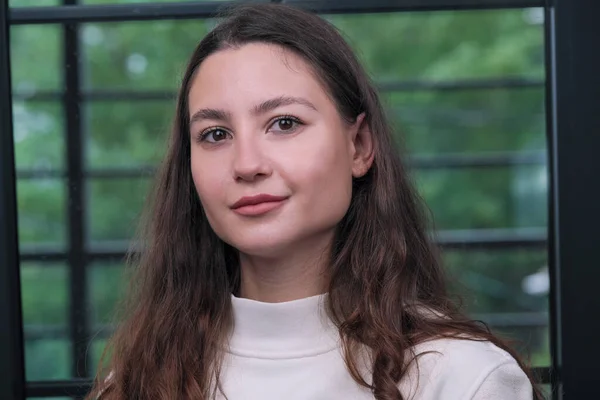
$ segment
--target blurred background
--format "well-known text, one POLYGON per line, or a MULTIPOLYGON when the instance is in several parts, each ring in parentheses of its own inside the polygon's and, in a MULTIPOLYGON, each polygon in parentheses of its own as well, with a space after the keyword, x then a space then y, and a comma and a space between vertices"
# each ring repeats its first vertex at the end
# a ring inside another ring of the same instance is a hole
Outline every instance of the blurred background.
MULTIPOLYGON (((187 58, 198 42, 216 23, 209 19, 78 23, 67 28, 62 24, 17 24, 10 27, 13 112, 26 379, 30 381, 62 380, 91 377, 112 328, 114 309, 125 287, 123 258, 157 163, 161 160, 174 110, 174 98, 187 58)), ((544 8, 378 13, 322 14, 343 32, 378 85, 400 141, 404 144, 415 181, 435 220, 432 232, 443 248, 444 259, 452 278, 452 291, 462 296, 468 312, 515 342, 522 353, 535 367, 550 367, 547 227, 549 190, 546 139, 544 25, 544 8)), ((9 0, 9 7, 58 6, 60 0, 9 0)), ((132 0, 80 0, 79 4, 140 3, 132 0)))

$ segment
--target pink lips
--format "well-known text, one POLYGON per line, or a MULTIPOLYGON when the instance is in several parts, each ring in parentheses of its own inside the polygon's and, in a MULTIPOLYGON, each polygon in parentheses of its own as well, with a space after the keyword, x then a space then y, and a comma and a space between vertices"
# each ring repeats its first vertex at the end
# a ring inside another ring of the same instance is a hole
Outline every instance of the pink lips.
POLYGON ((240 215, 249 216, 256 216, 264 214, 281 206, 288 197, 274 196, 266 194, 260 194, 255 196, 249 196, 243 197, 231 206, 232 210, 240 215))

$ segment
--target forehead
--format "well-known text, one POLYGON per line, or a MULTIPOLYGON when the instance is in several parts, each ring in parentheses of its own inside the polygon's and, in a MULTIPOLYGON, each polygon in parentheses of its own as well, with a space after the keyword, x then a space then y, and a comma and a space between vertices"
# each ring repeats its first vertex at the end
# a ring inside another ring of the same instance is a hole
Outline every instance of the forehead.
POLYGON ((251 43, 238 47, 230 47, 219 51, 206 58, 199 68, 192 82, 189 93, 190 109, 210 104, 227 102, 219 106, 233 105, 232 103, 245 101, 256 102, 276 96, 289 95, 307 97, 314 101, 328 101, 328 97, 312 68, 302 57, 280 46, 260 43, 251 43))

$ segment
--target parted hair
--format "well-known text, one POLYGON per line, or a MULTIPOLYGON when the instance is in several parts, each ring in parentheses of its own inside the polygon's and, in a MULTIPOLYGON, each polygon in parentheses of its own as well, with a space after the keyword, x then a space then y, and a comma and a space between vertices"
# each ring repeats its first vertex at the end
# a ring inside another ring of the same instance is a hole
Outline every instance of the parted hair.
POLYGON ((140 246, 129 260, 133 273, 125 314, 107 347, 89 398, 116 400, 147 399, 168 400, 179 399, 210 400, 220 391, 220 375, 224 343, 232 328, 231 293, 238 293, 240 281, 238 251, 221 240, 211 228, 193 184, 190 168, 190 135, 188 99, 191 84, 200 65, 210 55, 223 49, 239 47, 249 43, 265 43, 279 46, 298 55, 308 64, 335 104, 341 117, 352 123, 363 112, 373 137, 375 155, 373 165, 365 176, 354 179, 349 209, 337 227, 329 256, 327 312, 339 330, 347 369, 357 383, 370 389, 377 400, 402 400, 398 385, 418 357, 413 350, 415 345, 437 338, 489 341, 512 355, 531 379, 537 397, 542 398, 529 371, 517 353, 484 326, 466 317, 449 294, 438 251, 427 232, 428 222, 424 207, 410 180, 375 88, 349 45, 332 25, 317 15, 281 4, 249 4, 229 9, 222 20, 196 47, 184 73, 177 101, 175 117, 166 156, 160 168, 140 232, 140 246), (360 372, 358 356, 360 349, 369 349, 372 375, 366 379, 360 372), (417 312, 414 303, 433 312, 417 312))

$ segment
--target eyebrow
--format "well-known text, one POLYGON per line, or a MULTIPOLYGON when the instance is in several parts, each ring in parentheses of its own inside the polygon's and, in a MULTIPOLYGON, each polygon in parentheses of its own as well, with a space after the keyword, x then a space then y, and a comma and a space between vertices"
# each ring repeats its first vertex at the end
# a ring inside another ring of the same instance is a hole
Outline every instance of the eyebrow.
POLYGON ((191 116, 189 124, 191 125, 196 122, 207 119, 210 120, 227 121, 231 120, 231 115, 230 113, 220 109, 204 108, 206 109, 201 109, 197 111, 191 116))
MULTIPOLYGON (((316 107, 309 101, 300 97, 280 96, 265 101, 254 107, 251 111, 253 115, 260 115, 286 105, 299 104, 311 109, 317 111, 316 107)), ((190 117, 190 125, 198 121, 206 119, 210 120, 229 121, 232 119, 231 113, 221 109, 204 108, 197 111, 190 117)))
POLYGON ((252 112, 256 115, 264 114, 277 108, 283 106, 295 104, 299 104, 317 111, 316 107, 309 101, 300 97, 280 96, 275 98, 267 100, 253 108, 252 112))

